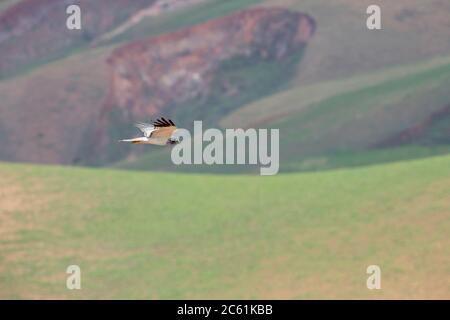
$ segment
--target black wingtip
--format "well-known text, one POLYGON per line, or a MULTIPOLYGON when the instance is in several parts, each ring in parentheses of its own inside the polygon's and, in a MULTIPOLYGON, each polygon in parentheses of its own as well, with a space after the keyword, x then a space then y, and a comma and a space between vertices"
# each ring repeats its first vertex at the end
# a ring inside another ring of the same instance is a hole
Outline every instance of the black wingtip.
POLYGON ((175 126, 174 122, 173 121, 169 119, 164 119, 166 118, 162 117, 158 119, 157 119, 153 122, 153 126, 154 125, 158 127, 164 127, 175 126))

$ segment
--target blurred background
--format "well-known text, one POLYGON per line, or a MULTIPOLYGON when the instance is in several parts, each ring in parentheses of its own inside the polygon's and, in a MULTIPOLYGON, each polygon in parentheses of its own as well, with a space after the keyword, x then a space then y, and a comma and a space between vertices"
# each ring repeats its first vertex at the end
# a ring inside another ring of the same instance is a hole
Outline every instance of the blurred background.
POLYGON ((129 298, 146 299, 211 298, 287 298, 450 298, 448 249, 450 229, 450 3, 445 0, 227 0, 1 0, 0 11, 0 299, 40 298, 77 299, 129 298), (172 118, 179 127, 192 128, 193 120, 202 120, 204 128, 280 128, 280 175, 261 178, 255 166, 173 166, 169 148, 117 144, 117 139, 136 136, 135 121, 147 122, 158 117, 172 118), (66 269, 72 263, 82 267, 82 290, 69 291, 65 286, 66 269), (382 290, 366 289, 366 267, 373 264, 382 267, 382 290), (374 3, 381 7, 382 30, 369 30, 366 25, 368 6, 374 3), (81 30, 68 30, 66 8, 74 3, 81 7, 81 30))

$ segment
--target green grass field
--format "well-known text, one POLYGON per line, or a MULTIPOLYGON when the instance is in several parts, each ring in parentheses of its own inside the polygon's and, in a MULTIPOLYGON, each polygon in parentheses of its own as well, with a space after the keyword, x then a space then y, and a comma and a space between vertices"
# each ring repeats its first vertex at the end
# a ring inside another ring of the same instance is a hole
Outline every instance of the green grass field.
POLYGON ((0 164, 0 220, 0 298, 174 298, 400 298, 450 298, 448 235, 450 231, 450 156, 422 159, 363 168, 311 173, 280 175, 274 177, 194 175, 170 173, 153 173, 12 164, 0 164), (70 291, 65 288, 66 267, 71 264, 80 265, 82 272, 82 290, 70 291), (382 272, 382 290, 369 291, 366 287, 366 267, 373 264, 380 265, 382 272))

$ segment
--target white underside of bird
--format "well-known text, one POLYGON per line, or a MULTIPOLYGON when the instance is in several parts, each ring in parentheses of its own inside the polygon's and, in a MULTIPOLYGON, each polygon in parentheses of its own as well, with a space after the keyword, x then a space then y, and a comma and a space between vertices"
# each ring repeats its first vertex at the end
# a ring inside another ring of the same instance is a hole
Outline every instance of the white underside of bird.
POLYGON ((136 137, 138 138, 127 139, 123 139, 119 141, 122 142, 129 142, 135 144, 145 144, 162 145, 166 145, 167 143, 167 139, 159 139, 143 137, 136 137))

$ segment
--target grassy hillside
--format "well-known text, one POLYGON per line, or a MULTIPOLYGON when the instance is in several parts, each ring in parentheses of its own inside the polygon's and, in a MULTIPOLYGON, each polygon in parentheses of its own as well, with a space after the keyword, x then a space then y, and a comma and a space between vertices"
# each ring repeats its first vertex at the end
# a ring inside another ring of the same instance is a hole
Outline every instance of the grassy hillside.
POLYGON ((271 125, 282 129, 281 150, 282 150, 281 161, 288 163, 295 159, 302 159, 318 155, 326 155, 347 152, 361 151, 374 149, 379 143, 414 125, 423 121, 431 114, 438 111, 448 104, 449 100, 448 88, 450 87, 450 64, 419 73, 410 75, 398 80, 389 80, 380 84, 355 91, 335 96, 313 105, 309 108, 271 125))
POLYGON ((5 132, 0 139, 1 143, 0 155, 3 159, 21 161, 60 163, 73 163, 77 157, 77 151, 84 138, 84 133, 90 122, 97 117, 108 90, 108 73, 106 63, 100 61, 107 58, 108 52, 106 48, 99 48, 62 60, 56 61, 41 68, 34 69, 25 75, 6 80, 0 82, 0 131, 5 132))
POLYGON ((0 164, 0 193, 0 298, 376 298, 450 298, 450 288, 445 280, 449 273, 448 241, 450 214, 450 156, 359 169, 262 177, 194 175, 126 172, 101 169, 85 169, 5 164, 0 164), (65 290, 65 268, 71 264, 78 264, 82 270, 82 291, 65 290), (366 267, 373 263, 382 268, 382 291, 369 291, 366 287, 366 267))
POLYGON ((214 0, 208 0, 176 11, 166 13, 158 17, 151 16, 143 18, 140 22, 109 40, 101 42, 102 44, 113 43, 121 43, 169 32, 174 31, 183 27, 203 23, 209 20, 226 16, 255 4, 260 4, 263 0, 234 0, 230 1, 214 0))
MULTIPOLYGON (((0 77, 0 81, 7 81, 14 77, 21 76, 27 77, 30 72, 37 69, 44 70, 50 65, 56 62, 61 67, 70 72, 71 67, 68 61, 78 60, 82 61, 86 55, 92 55, 99 47, 110 53, 113 49, 131 41, 162 34, 174 31, 181 28, 197 24, 202 23, 208 20, 228 15, 257 3, 261 3, 261 0, 235 0, 227 2, 214 0, 188 6, 173 12, 164 13, 158 16, 147 17, 131 28, 106 41, 101 41, 104 34, 100 34, 97 38, 88 39, 68 49, 53 55, 49 55, 46 59, 34 60, 19 68, 14 72, 9 75, 0 77), (62 67, 60 61, 67 65, 62 67)), ((0 12, 5 9, 20 1, 21 0, 8 0, 4 3, 0 3, 0 12)), ((98 57, 97 63, 101 64, 105 64, 105 57, 98 57)))
MULTIPOLYGON (((97 43, 97 47, 83 46, 69 51, 66 58, 29 65, 15 77, 0 80, 0 157, 5 160, 56 163, 83 163, 86 146, 82 143, 91 139, 87 129, 98 115, 108 93, 109 79, 105 60, 113 49, 129 41, 167 32, 215 18, 252 6, 276 6, 306 12, 317 21, 317 31, 299 63, 284 62, 288 72, 276 65, 250 66, 229 71, 228 77, 237 77, 247 90, 232 98, 220 96, 221 88, 214 88, 218 92, 218 98, 191 104, 186 108, 180 108, 165 116, 173 116, 177 123, 185 126, 194 118, 207 121, 209 126, 235 127, 246 126, 269 126, 281 128, 282 142, 282 171, 313 170, 341 166, 372 163, 377 159, 385 161, 444 153, 447 147, 414 145, 406 147, 408 151, 392 149, 392 157, 384 150, 373 150, 373 145, 425 119, 434 112, 448 105, 450 34, 447 21, 450 16, 450 7, 441 0, 429 0, 425 6, 422 0, 380 1, 383 11, 383 31, 369 32, 365 27, 365 10, 370 0, 337 0, 332 2, 324 0, 238 0, 226 1, 212 0, 178 11, 146 19, 106 43, 97 43), (24 122, 27 126, 16 126, 24 122)), ((167 159, 167 151, 156 151, 132 162, 124 161, 115 165, 127 168, 150 169, 173 169, 167 159)), ((0 2, 0 11, 9 3, 15 1, 0 2)), ((120 154, 115 145, 112 152, 120 154)), ((228 73, 222 67, 219 72, 228 73)))
POLYGON ((195 24, 230 14, 235 11, 254 6, 281 7, 310 14, 316 20, 318 28, 314 40, 310 44, 303 64, 297 67, 297 78, 293 84, 308 84, 343 78, 401 64, 416 62, 449 52, 450 29, 446 22, 450 17, 450 6, 439 0, 429 0, 425 6, 422 0, 406 0, 396 1, 382 0, 378 2, 383 11, 383 32, 371 32, 365 27, 366 15, 366 8, 374 2, 370 0, 337 0, 333 1, 323 0, 209 0, 186 9, 157 17, 145 17, 141 22, 112 39, 112 43, 128 41, 175 30, 181 27, 195 24), (424 22, 428 28, 423 27, 424 22))
POLYGON ((366 28, 366 10, 368 6, 374 4, 373 0, 265 0, 260 4, 270 6, 277 6, 307 12, 316 20, 318 28, 314 39, 309 46, 302 64, 298 66, 298 78, 293 84, 308 84, 344 78, 402 64, 413 63, 450 52, 450 27, 447 22, 450 18, 450 3, 439 0, 429 0, 425 3, 421 0, 403 0, 399 1, 379 0, 376 3, 382 9, 382 31, 371 31, 366 28))
MULTIPOLYGON (((415 75, 419 76, 432 70, 436 70, 442 67, 447 67, 450 63, 450 56, 446 55, 411 63, 401 64, 394 67, 386 67, 375 71, 336 80, 330 80, 308 85, 300 86, 293 86, 277 93, 241 107, 241 108, 221 119, 220 124, 224 128, 232 126, 248 127, 261 125, 287 118, 293 114, 301 112, 333 97, 339 96, 350 93, 354 93, 368 88, 372 88, 388 82, 397 81, 415 75)), ((448 83, 444 82, 440 85, 444 86, 448 83)))
MULTIPOLYGON (((0 95, 2 103, 0 105, 0 158, 6 161, 22 161, 42 163, 78 164, 85 156, 86 142, 92 137, 85 137, 92 132, 87 130, 97 119, 106 98, 110 82, 106 60, 113 50, 127 41, 168 32, 178 28, 202 22, 244 8, 256 1, 235 2, 228 4, 215 2, 205 4, 193 15, 193 9, 189 7, 174 13, 151 18, 151 25, 144 24, 139 26, 136 34, 130 29, 131 35, 126 34, 108 43, 93 47, 72 48, 65 58, 57 59, 50 59, 44 63, 38 62, 26 66, 13 77, 0 79, 0 95), (26 123, 26 126, 17 126, 16 123, 26 123)), ((249 97, 240 97, 240 101, 249 101, 249 97)), ((231 105, 237 105, 234 100, 231 105)), ((267 77, 271 81, 278 81, 267 77)), ((254 97, 260 93, 253 93, 254 97)))
MULTIPOLYGON (((360 165, 433 155, 450 152, 449 144, 430 143, 378 150, 377 144, 421 122, 450 103, 448 91, 450 84, 450 57, 440 57, 415 64, 400 66, 337 81, 329 81, 303 87, 284 90, 268 97, 249 104, 223 118, 219 123, 223 128, 244 127, 271 127, 280 129, 281 170, 288 171, 328 169, 336 167, 360 165)), ((175 169, 168 160, 168 151, 164 150, 150 153, 140 158, 119 163, 115 166, 130 169, 175 169)), ((185 168, 191 170, 233 170, 236 168, 224 167, 214 168, 206 167, 185 168)), ((440 125, 445 127, 446 122, 440 125)))

